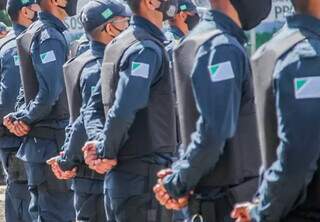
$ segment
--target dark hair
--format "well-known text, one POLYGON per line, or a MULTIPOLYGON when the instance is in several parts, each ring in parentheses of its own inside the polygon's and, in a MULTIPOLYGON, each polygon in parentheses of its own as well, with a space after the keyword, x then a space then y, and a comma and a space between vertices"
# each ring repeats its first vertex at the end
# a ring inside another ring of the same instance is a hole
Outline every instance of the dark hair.
POLYGON ((140 6, 141 0, 126 0, 127 3, 133 13, 139 13, 140 6))
POLYGON ((7 10, 7 12, 12 21, 15 21, 13 22, 17 21, 19 16, 20 10, 17 10, 13 7, 8 7, 7 10))

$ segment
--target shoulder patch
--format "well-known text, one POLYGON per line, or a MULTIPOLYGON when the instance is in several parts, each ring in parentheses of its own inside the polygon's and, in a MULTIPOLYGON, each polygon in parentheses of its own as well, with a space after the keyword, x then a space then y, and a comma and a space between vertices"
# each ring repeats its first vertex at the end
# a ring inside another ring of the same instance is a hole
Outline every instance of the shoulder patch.
POLYGON ((40 39, 40 43, 42 43, 48 40, 50 40, 54 39, 60 41, 64 44, 66 44, 66 36, 62 33, 61 33, 55 29, 50 27, 45 29, 41 32, 40 39))
POLYGON ((149 64, 134 62, 132 62, 131 69, 131 74, 132 76, 141 77, 147 79, 149 76, 149 64))
POLYGON ((56 57, 54 52, 55 51, 51 50, 50 51, 40 54, 40 58, 42 63, 44 64, 49 63, 55 61, 56 61, 56 57))
POLYGON ((295 98, 298 99, 305 99, 316 98, 320 98, 320 76, 314 76, 316 77, 311 77, 295 78, 294 80, 295 98))
POLYGON ((95 91, 95 86, 91 86, 91 94, 92 96, 95 91))
POLYGON ((232 79, 235 77, 232 66, 230 61, 226 61, 228 62, 225 62, 208 66, 209 74, 210 74, 210 78, 212 82, 218 82, 226 80, 232 79))
POLYGON ((20 64, 20 57, 17 55, 16 55, 13 57, 15 66, 19 66, 20 64))

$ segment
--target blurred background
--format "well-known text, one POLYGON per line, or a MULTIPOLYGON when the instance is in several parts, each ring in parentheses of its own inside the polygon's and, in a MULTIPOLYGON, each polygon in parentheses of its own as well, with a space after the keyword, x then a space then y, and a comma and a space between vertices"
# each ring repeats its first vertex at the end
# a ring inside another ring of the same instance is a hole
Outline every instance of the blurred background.
MULTIPOLYGON (((252 31, 248 32, 248 36, 250 40, 248 46, 248 50, 252 53, 260 46, 265 42, 271 38, 273 34, 279 30, 282 26, 284 22, 286 16, 292 12, 293 8, 291 4, 290 0, 273 0, 273 7, 271 12, 269 16, 262 24, 252 31)), ((72 37, 76 39, 80 37, 83 32, 81 23, 78 16, 74 16, 66 20, 66 23, 72 37)), ((193 0, 199 6, 199 10, 200 14, 204 13, 208 4, 208 0, 193 0)), ((10 20, 4 10, 0 10, 0 21, 5 23, 6 25, 10 26, 11 24, 10 20)), ((78 9, 80 11, 82 7, 88 0, 79 0, 78 9)), ((0 0, 0 5, 4 4, 4 0, 0 0)))

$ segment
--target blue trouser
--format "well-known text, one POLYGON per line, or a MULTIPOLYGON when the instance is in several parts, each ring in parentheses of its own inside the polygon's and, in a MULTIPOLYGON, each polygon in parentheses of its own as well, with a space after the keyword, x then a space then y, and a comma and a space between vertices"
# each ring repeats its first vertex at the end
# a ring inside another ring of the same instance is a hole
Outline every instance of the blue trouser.
POLYGON ((111 205, 111 200, 107 190, 105 190, 104 195, 104 209, 106 213, 107 221, 110 222, 116 222, 115 216, 111 205))
POLYGON ((5 197, 5 217, 6 221, 11 222, 30 222, 32 221, 28 209, 30 201, 30 195, 27 188, 27 183, 21 183, 23 184, 15 183, 9 183, 6 190, 5 197))
POLYGON ((77 222, 107 222, 107 221, 104 209, 104 195, 102 194, 91 194, 80 192, 76 192, 75 190, 74 201, 74 206, 75 206, 77 222))
POLYGON ((32 217, 33 221, 42 222, 65 222, 74 221, 75 217, 73 206, 73 192, 70 190, 65 181, 61 181, 56 179, 48 165, 43 163, 35 163, 25 162, 28 178, 29 186, 29 190, 31 197, 29 211, 32 217))
POLYGON ((227 196, 223 196, 213 201, 211 201, 206 199, 202 201, 196 200, 192 198, 189 202, 188 211, 189 212, 185 212, 188 219, 186 220, 187 222, 200 221, 200 216, 202 219, 202 221, 207 222, 231 222, 235 221, 230 217, 230 212, 232 211, 233 207, 236 202, 232 199, 234 198, 231 199, 227 196), (194 219, 195 214, 196 215, 200 215, 198 219, 194 219))
POLYGON ((107 215, 110 216, 114 215, 116 222, 166 222, 172 221, 172 213, 166 210, 161 206, 158 203, 155 199, 152 189, 156 182, 156 174, 161 168, 157 166, 155 169, 151 163, 150 165, 146 167, 151 169, 145 169, 151 172, 146 175, 139 175, 134 173, 117 170, 112 170, 106 175, 105 184, 106 191, 105 192, 105 200, 110 201, 110 205, 106 204, 107 215))
POLYGON ((28 209, 29 204, 30 200, 30 196, 28 192, 28 188, 26 174, 21 160, 17 159, 15 155, 18 148, 7 148, 9 149, 3 148, 5 149, 0 149, 0 156, 4 171, 6 175, 7 186, 5 194, 5 215, 6 221, 11 222, 27 222, 31 221, 31 218, 28 209))
POLYGON ((73 193, 70 188, 69 183, 65 181, 59 180, 55 177, 50 167, 46 164, 46 160, 58 154, 58 149, 60 146, 56 139, 43 139, 32 137, 25 137, 23 142, 17 154, 18 158, 24 161, 25 168, 27 174, 29 190, 31 198, 29 209, 33 222, 67 222, 75 220, 75 214, 73 206, 73 193))
POLYGON ((74 206, 76 213, 76 218, 78 222, 107 222, 106 213, 105 215, 104 206, 103 184, 103 180, 93 179, 81 177, 75 177, 73 181, 72 189, 74 190, 74 206))

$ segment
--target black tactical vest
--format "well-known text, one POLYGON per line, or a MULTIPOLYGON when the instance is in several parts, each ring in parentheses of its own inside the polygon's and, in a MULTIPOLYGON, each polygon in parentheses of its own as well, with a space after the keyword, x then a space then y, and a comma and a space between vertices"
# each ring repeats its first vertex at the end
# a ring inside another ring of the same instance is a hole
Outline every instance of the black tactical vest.
POLYGON ((252 57, 252 65, 253 75, 257 114, 258 119, 259 135, 263 166, 266 170, 277 159, 276 150, 279 144, 279 140, 277 134, 277 121, 275 105, 275 100, 273 92, 273 74, 276 62, 280 57, 298 43, 306 38, 298 31, 287 37, 284 39, 280 38, 276 40, 272 40, 260 48, 252 57))
MULTIPOLYGON (((291 34, 282 37, 277 36, 261 47, 252 57, 252 64, 254 84, 254 88, 256 99, 256 105, 258 120, 260 144, 264 170, 271 166, 273 162, 277 160, 277 155, 276 151, 280 142, 277 133, 278 133, 275 98, 273 92, 273 75, 277 60, 287 52, 308 37, 308 33, 303 33, 297 30, 291 34)), ((293 213, 310 219, 315 218, 320 221, 320 169, 315 174, 311 182, 308 187, 306 199, 293 213)), ((320 168, 320 161, 318 165, 320 168)))
POLYGON ((163 43, 158 40, 145 30, 141 28, 137 28, 133 29, 129 29, 113 40, 107 47, 104 58, 101 75, 102 91, 102 96, 105 113, 112 107, 115 97, 115 93, 119 77, 119 66, 122 56, 128 48, 136 43, 147 40, 151 40, 162 48, 163 56, 163 64, 160 71, 162 77, 155 83, 151 87, 148 106, 136 113, 135 119, 128 132, 129 137, 125 143, 121 146, 119 157, 123 159, 136 157, 156 153, 171 153, 175 151, 176 143, 176 131, 175 120, 174 99, 172 79, 167 52, 165 51, 163 43))
POLYGON ((15 40, 16 37, 13 31, 12 31, 8 33, 4 38, 0 39, 0 50, 7 44, 12 41, 15 40))
POLYGON ((87 64, 98 59, 102 59, 102 57, 100 57, 95 54, 94 55, 90 49, 79 56, 72 59, 66 62, 63 68, 64 70, 64 78, 66 87, 66 91, 67 97, 70 116, 70 122, 74 122, 76 118, 80 115, 80 110, 82 103, 82 98, 80 90, 80 79, 82 71, 87 64))
MULTIPOLYGON (((90 49, 82 54, 74 58, 73 58, 66 62, 63 68, 64 70, 64 78, 66 87, 66 91, 68 102, 70 117, 70 123, 73 123, 80 114, 80 110, 82 105, 82 96, 80 90, 80 80, 82 72, 86 65, 89 63, 102 58, 95 54, 94 55, 90 49)), ((84 163, 83 159, 81 159, 82 163, 78 166, 77 175, 78 178, 84 178, 98 180, 104 180, 104 175, 99 174, 92 170, 84 163)))
MULTIPOLYGON (((215 168, 207 175, 203 177, 197 187, 221 187, 240 184, 248 178, 253 178, 258 176, 258 170, 261 162, 260 157, 256 123, 255 111, 253 99, 253 90, 248 86, 243 94, 241 101, 241 105, 238 124, 236 132, 233 138, 227 140, 224 150, 215 168)), ((194 98, 191 82, 191 73, 194 65, 197 52, 202 45, 209 40, 223 34, 221 30, 212 30, 199 34, 199 33, 188 36, 178 47, 174 52, 174 71, 178 104, 179 118, 180 120, 182 143, 186 148, 191 141, 191 134, 196 131, 196 122, 199 116, 194 98)))
POLYGON ((90 41, 86 39, 80 40, 82 39, 75 41, 74 41, 70 44, 69 57, 71 59, 77 56, 78 51, 81 45, 84 44, 88 44, 89 42, 90 41))
MULTIPOLYGON (((33 66, 31 52, 31 46, 34 41, 39 37, 41 33, 46 27, 46 25, 39 22, 34 22, 27 30, 17 37, 17 46, 20 59, 20 70, 21 78, 24 90, 25 101, 27 105, 31 100, 35 99, 38 92, 38 85, 37 76, 35 70, 33 66)), ((50 114, 47 119, 58 120, 65 119, 69 117, 67 102, 66 93, 64 89, 55 105, 54 106, 50 114)))

